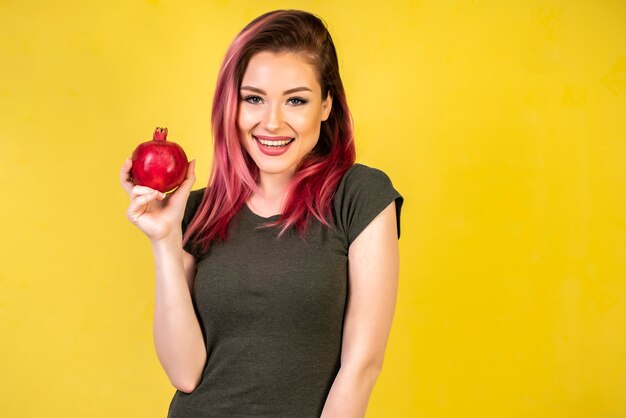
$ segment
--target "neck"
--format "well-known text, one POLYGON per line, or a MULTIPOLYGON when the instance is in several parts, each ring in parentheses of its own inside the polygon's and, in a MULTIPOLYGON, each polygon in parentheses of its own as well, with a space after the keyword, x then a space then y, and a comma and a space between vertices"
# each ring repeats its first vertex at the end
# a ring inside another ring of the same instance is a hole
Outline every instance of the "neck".
POLYGON ((292 178, 292 174, 288 173, 269 174, 265 173, 261 173, 260 178, 257 197, 263 200, 271 202, 274 201, 281 201, 285 194, 292 178))
POLYGON ((282 212, 286 192, 291 177, 284 173, 274 174, 261 173, 260 179, 257 192, 252 194, 248 200, 249 204, 258 215, 268 217, 282 212))

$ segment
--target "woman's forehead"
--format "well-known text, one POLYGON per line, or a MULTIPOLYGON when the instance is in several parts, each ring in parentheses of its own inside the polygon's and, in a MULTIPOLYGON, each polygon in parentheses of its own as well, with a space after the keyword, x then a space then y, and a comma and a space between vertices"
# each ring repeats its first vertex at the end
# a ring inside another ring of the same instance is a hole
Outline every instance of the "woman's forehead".
POLYGON ((321 89, 316 76, 316 69, 304 55, 291 52, 276 53, 274 52, 265 51, 256 54, 250 59, 242 80, 241 86, 250 86, 264 90, 269 94, 273 92, 277 92, 281 93, 288 90, 299 87, 307 87, 314 92, 321 89))

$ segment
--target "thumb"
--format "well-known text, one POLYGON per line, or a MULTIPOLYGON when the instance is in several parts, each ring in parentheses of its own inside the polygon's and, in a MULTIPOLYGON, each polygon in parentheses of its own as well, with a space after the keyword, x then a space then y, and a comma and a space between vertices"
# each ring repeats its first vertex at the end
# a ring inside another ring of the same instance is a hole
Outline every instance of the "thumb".
POLYGON ((191 191, 192 187, 196 180, 195 173, 195 159, 188 163, 187 175, 185 179, 179 186, 171 195, 171 199, 177 201, 180 199, 186 200, 191 191))
POLYGON ((192 161, 188 163, 188 166, 187 175, 184 181, 181 183, 180 188, 191 190, 191 188, 195 182, 196 179, 195 174, 195 165, 196 161, 194 158, 192 161))

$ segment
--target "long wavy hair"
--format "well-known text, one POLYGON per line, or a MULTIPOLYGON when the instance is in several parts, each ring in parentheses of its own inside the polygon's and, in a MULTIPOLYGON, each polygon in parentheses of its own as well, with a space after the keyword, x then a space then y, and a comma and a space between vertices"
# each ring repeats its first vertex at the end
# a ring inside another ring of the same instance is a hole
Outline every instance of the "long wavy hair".
POLYGON ((335 46, 323 20, 308 12, 296 10, 276 10, 261 15, 244 27, 231 44, 225 56, 218 76, 212 109, 212 125, 214 140, 214 156, 208 184, 201 202, 183 238, 183 244, 190 240, 203 254, 215 240, 220 241, 227 239, 230 221, 258 186, 259 168, 240 143, 237 126, 237 116, 241 83, 251 57, 260 52, 294 52, 308 57, 315 68, 322 92, 322 101, 329 93, 333 100, 330 115, 321 125, 319 139, 315 147, 301 160, 287 189, 282 213, 277 221, 265 223, 259 227, 280 227, 279 238, 290 228, 295 228, 303 239, 312 216, 333 230, 332 205, 334 194, 345 172, 354 164, 356 156, 353 133, 353 124, 340 74, 335 46))

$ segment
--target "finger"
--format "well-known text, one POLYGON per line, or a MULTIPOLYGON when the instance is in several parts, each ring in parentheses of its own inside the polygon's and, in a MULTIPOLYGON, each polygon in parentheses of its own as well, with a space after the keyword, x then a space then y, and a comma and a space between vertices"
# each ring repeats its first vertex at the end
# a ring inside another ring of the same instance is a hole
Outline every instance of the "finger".
POLYGON ((145 186, 135 185, 132 189, 132 197, 138 197, 136 196, 146 195, 157 192, 164 196, 166 195, 160 192, 155 189, 145 186))
POLYGON ((131 194, 131 191, 134 185, 130 178, 130 170, 132 166, 132 161, 129 157, 124 163, 120 173, 120 182, 125 191, 129 194, 131 194))
POLYGON ((196 179, 195 174, 195 165, 196 161, 195 159, 188 163, 188 166, 187 175, 180 187, 192 189, 191 188, 195 182, 196 179))
POLYGON ((193 178, 195 179, 195 169, 196 161, 194 158, 189 164, 188 168, 187 177, 188 178, 192 177, 193 178))
POLYGON ((196 180, 195 173, 195 159, 188 163, 187 177, 185 179, 174 192, 170 194, 170 199, 172 199, 172 202, 176 204, 182 200, 187 200, 192 187, 196 180))
POLYGON ((165 195, 155 190, 153 193, 139 196, 132 200, 127 210, 127 214, 132 221, 136 221, 146 210, 149 203, 156 200, 163 200, 165 195))

